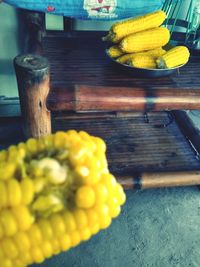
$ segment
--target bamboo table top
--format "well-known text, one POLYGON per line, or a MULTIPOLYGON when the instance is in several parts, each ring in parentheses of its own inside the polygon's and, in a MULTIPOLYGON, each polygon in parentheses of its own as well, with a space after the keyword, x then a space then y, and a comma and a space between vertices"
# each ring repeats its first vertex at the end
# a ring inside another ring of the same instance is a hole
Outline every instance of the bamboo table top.
POLYGON ((95 33, 95 37, 84 32, 81 36, 68 38, 64 33, 60 34, 56 33, 52 35, 47 35, 44 39, 44 50, 51 64, 52 72, 52 81, 57 84, 63 82, 67 85, 79 84, 100 85, 106 86, 142 87, 160 89, 174 89, 178 88, 181 89, 185 88, 189 89, 196 88, 200 89, 200 82, 199 78, 200 72, 200 57, 192 57, 189 63, 184 67, 180 69, 180 73, 177 72, 176 74, 169 77, 152 79, 146 78, 141 79, 122 71, 115 67, 106 55, 105 51, 106 47, 106 43, 104 43, 100 40, 104 33, 95 33))
POLYGON ((170 118, 168 114, 164 112, 149 113, 147 121, 142 113, 130 114, 130 117, 123 114, 119 115, 113 114, 107 115, 99 114, 99 117, 93 117, 87 114, 77 115, 79 116, 58 114, 54 115, 52 121, 53 131, 74 129, 86 131, 92 135, 101 137, 105 140, 107 147, 107 156, 110 170, 118 177, 132 175, 147 172, 164 172, 183 171, 200 170, 200 161, 192 147, 174 120, 170 122, 170 118))

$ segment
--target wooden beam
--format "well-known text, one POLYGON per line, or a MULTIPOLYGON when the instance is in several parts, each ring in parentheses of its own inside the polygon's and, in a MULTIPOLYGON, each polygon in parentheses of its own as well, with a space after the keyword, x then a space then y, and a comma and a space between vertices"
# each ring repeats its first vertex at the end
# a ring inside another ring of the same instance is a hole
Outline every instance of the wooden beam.
POLYGON ((135 175, 122 178, 118 178, 119 183, 125 188, 123 189, 148 189, 155 188, 170 187, 185 186, 200 185, 200 171, 191 171, 185 172, 187 171, 183 172, 173 172, 151 173, 144 173, 140 175, 135 175))
POLYGON ((150 90, 137 87, 129 88, 131 87, 119 87, 97 86, 78 85, 70 88, 54 87, 51 89, 47 104, 50 110, 55 111, 61 110, 66 111, 97 111, 95 110, 104 111, 157 111, 166 110, 189 109, 200 109, 200 89, 187 89, 189 88, 176 89, 166 88, 166 90, 157 88, 153 88, 150 90))

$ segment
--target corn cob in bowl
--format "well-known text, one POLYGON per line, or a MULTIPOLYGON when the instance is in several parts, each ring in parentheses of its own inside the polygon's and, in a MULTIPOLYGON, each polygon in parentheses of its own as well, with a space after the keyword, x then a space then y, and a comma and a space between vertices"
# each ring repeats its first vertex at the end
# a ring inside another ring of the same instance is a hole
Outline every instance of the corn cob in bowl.
POLYGON ((103 37, 103 41, 110 41, 114 43, 118 43, 119 42, 125 37, 131 34, 135 34, 135 33, 158 27, 163 23, 166 18, 166 14, 163 10, 159 10, 142 16, 131 18, 127 20, 121 21, 114 24, 112 26, 107 36, 103 37))
POLYGON ((187 47, 183 46, 178 46, 169 50, 164 54, 161 56, 156 60, 158 68, 161 69, 168 69, 177 67, 185 64, 188 62, 190 55, 190 53, 187 47))
POLYGON ((55 134, 44 137, 38 140, 34 139, 30 139, 25 143, 21 143, 15 146, 11 146, 6 150, 0 152, 0 259, 1 267, 24 267, 34 263, 39 263, 52 256, 77 245, 82 241, 88 240, 92 236, 102 229, 106 228, 111 224, 112 218, 116 217, 120 214, 121 206, 125 201, 125 195, 123 189, 117 182, 115 178, 109 171, 105 154, 106 146, 102 139, 90 135, 83 131, 77 132, 72 130, 67 132, 58 132, 55 134))

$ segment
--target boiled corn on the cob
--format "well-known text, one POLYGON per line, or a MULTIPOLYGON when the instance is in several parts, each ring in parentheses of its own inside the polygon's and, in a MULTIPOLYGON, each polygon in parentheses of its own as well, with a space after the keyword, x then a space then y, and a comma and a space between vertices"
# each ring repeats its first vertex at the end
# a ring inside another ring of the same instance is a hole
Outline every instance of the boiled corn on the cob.
POLYGON ((109 173, 105 154, 106 148, 105 144, 102 139, 88 135, 85 131, 77 132, 72 130, 67 132, 58 132, 55 134, 44 137, 38 140, 34 139, 30 139, 25 143, 21 143, 16 146, 12 146, 7 150, 0 152, 0 267, 24 267, 33 263, 39 263, 50 257, 77 245, 82 241, 87 240, 101 229, 107 228, 110 224, 112 219, 119 215, 121 209, 121 205, 125 202, 125 195, 121 186, 117 182, 113 175, 109 173))
POLYGON ((142 55, 137 55, 128 61, 128 64, 133 67, 149 69, 156 69, 156 61, 154 57, 150 55, 146 55, 144 54, 142 55))
POLYGON ((164 11, 160 10, 158 11, 141 16, 130 19, 123 21, 118 22, 113 25, 112 26, 107 36, 103 38, 103 40, 107 40, 116 43, 123 39, 124 37, 129 35, 135 33, 153 28, 158 27, 163 23, 166 17, 166 15, 164 11))
POLYGON ((108 55, 113 58, 115 58, 119 57, 124 54, 120 48, 116 45, 112 46, 107 50, 108 55))
POLYGON ((158 68, 164 69, 168 68, 172 68, 186 63, 188 62, 190 55, 190 53, 187 47, 183 46, 179 46, 175 47, 166 52, 165 54, 157 59, 157 64, 158 68))
POLYGON ((166 52, 167 51, 162 48, 159 48, 155 49, 147 51, 135 53, 126 54, 121 56, 116 59, 116 61, 123 64, 127 62, 129 60, 133 58, 137 55, 150 55, 156 58, 156 59, 161 56, 165 54, 166 52))
POLYGON ((168 29, 164 27, 158 27, 160 28, 156 28, 130 35, 124 38, 121 42, 119 46, 122 51, 126 53, 140 52, 143 51, 151 50, 156 48, 161 47, 167 44, 170 38, 170 33, 168 29))

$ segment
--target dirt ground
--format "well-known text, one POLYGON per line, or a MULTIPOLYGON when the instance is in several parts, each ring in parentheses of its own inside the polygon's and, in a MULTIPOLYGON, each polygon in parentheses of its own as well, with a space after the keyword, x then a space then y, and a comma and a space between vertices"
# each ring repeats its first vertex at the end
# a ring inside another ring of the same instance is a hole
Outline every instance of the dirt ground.
POLYGON ((56 256, 40 265, 32 265, 35 267, 113 267, 187 267, 200 267, 200 190, 196 187, 184 188, 159 189, 144 191, 127 191, 127 202, 123 207, 121 215, 113 221, 112 225, 108 229, 101 232, 88 241, 69 251, 56 256))

